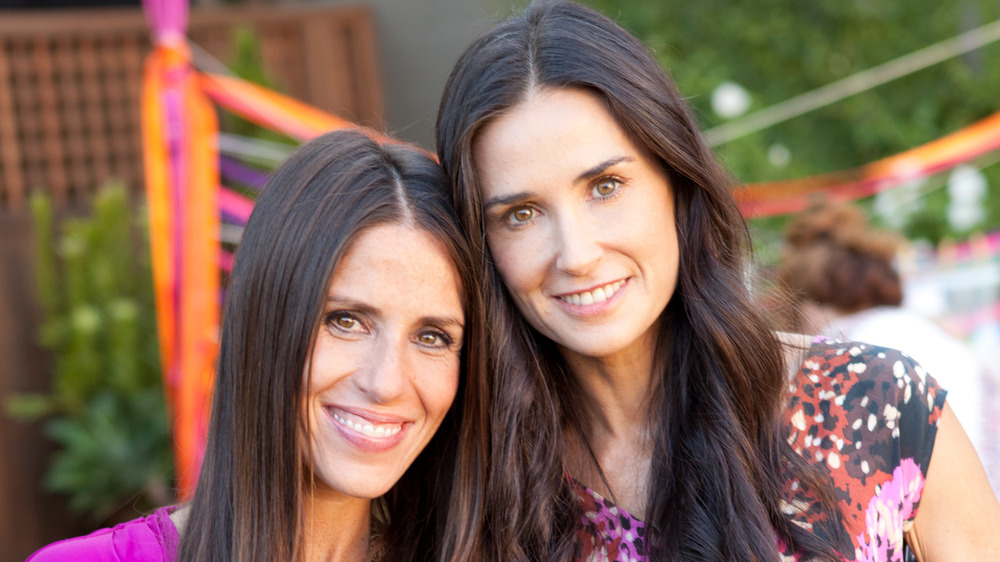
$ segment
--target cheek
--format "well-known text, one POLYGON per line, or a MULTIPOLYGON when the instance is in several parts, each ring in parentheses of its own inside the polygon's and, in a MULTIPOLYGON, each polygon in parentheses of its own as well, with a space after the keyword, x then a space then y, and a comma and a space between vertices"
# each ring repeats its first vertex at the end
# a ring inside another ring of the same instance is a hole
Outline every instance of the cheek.
POLYGON ((415 381, 417 391, 424 406, 427 416, 434 421, 435 426, 442 420, 450 408, 456 396, 459 380, 459 370, 457 357, 453 364, 445 368, 441 366, 425 369, 419 380, 415 381))
POLYGON ((515 294, 530 288, 534 279, 543 269, 538 262, 543 258, 543 244, 539 237, 524 233, 516 237, 488 236, 487 240, 493 264, 504 285, 515 294))
POLYGON ((302 388, 306 391, 305 397, 310 398, 323 391, 325 387, 329 385, 330 379, 335 378, 330 369, 331 364, 330 359, 333 354, 329 353, 325 346, 317 345, 314 349, 312 357, 303 374, 302 388))

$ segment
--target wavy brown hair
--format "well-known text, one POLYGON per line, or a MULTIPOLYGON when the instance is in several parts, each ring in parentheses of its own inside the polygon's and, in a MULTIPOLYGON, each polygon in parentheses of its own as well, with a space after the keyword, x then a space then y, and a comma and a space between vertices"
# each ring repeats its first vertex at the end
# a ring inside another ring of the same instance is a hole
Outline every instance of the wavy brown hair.
POLYGON ((475 414, 484 425, 463 427, 463 448, 472 468, 460 476, 459 487, 481 491, 480 503, 459 508, 477 517, 454 531, 457 552, 488 560, 561 560, 573 556, 579 511, 567 479, 565 428, 587 428, 585 399, 551 341, 540 335, 522 318, 491 260, 485 238, 481 193, 472 159, 472 144, 483 127, 540 88, 580 88, 598 94, 628 138, 657 158, 673 186, 680 251, 678 288, 659 319, 648 425, 655 431, 646 514, 648 555, 654 560, 777 560, 776 539, 806 557, 836 559, 834 550, 846 544, 833 525, 804 530, 782 512, 783 487, 793 479, 805 485, 817 497, 822 520, 837 522, 840 517, 820 471, 796 454, 786 441, 788 430, 782 423, 787 383, 782 347, 762 313, 752 304, 744 277, 750 235, 730 193, 731 180, 719 166, 670 78, 638 40, 607 18, 587 8, 568 2, 539 2, 528 7, 525 14, 505 21, 469 47, 459 60, 446 85, 437 122, 437 152, 450 179, 462 225, 473 246, 485 288, 489 335, 489 394, 480 400, 485 410, 475 414))
POLYGON ((331 278, 348 247, 365 231, 381 224, 402 224, 425 231, 442 244, 459 274, 465 317, 463 371, 455 401, 432 440, 399 481, 381 500, 372 523, 373 535, 386 560, 431 560, 438 554, 450 489, 464 392, 481 378, 482 322, 478 282, 472 275, 470 250, 460 232, 440 167, 424 152, 408 145, 377 142, 359 129, 331 132, 303 145, 273 174, 253 210, 238 251, 226 299, 211 420, 203 466, 180 543, 179 561, 299 561, 303 553, 304 496, 312 491, 304 464, 302 411, 304 379, 331 278))
POLYGON ((902 282, 893 262, 903 240, 897 234, 872 228, 863 210, 851 204, 821 200, 813 203, 804 211, 793 217, 785 228, 785 244, 777 272, 778 282, 798 300, 808 299, 835 309, 840 313, 850 314, 878 306, 900 306, 903 297, 902 282))

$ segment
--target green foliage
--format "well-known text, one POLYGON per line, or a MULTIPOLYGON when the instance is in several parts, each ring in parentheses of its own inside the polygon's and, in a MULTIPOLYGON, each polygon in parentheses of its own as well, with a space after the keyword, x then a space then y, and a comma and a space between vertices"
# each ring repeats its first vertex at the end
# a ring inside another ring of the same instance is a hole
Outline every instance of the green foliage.
MULTIPOLYGON (((621 23, 652 48, 661 64, 670 70, 706 129, 727 121, 713 112, 710 102, 712 92, 723 81, 741 84, 752 96, 751 113, 908 54, 1000 18, 1000 4, 992 0, 966 0, 862 2, 772 0, 740 3, 715 0, 694 3, 675 0, 628 2, 620 0, 584 0, 621 23)), ((857 167, 939 138, 1000 110, 1000 72, 1000 41, 971 52, 718 147, 721 160, 745 183, 799 177, 857 167), (776 143, 788 148, 792 157, 785 167, 770 163, 767 150, 776 143)), ((940 189, 904 229, 908 235, 934 239, 963 234, 951 232, 946 219, 947 194, 940 189)), ((991 187, 983 230, 1000 229, 1000 171, 996 165, 984 170, 991 187)), ((775 227, 765 220, 760 229, 775 227)))
POLYGON ((7 400, 8 414, 26 420, 44 419, 45 432, 58 446, 44 480, 49 490, 70 495, 70 508, 99 522, 128 502, 141 510, 170 501, 168 489, 172 471, 171 443, 162 389, 146 229, 127 204, 124 187, 113 183, 98 192, 91 217, 63 221, 60 235, 56 238, 51 203, 47 197, 37 196, 31 201, 38 243, 38 280, 45 318, 40 335, 41 343, 53 356, 52 388, 49 394, 24 394, 7 400))
MULTIPOLYGON (((283 88, 265 72, 262 62, 259 40, 254 30, 248 27, 236 27, 233 33, 232 44, 234 53, 232 59, 228 63, 229 68, 237 77, 267 89, 280 92, 283 88)), ((228 132, 242 136, 266 140, 292 146, 296 143, 284 135, 230 113, 222 113, 221 128, 228 132)))

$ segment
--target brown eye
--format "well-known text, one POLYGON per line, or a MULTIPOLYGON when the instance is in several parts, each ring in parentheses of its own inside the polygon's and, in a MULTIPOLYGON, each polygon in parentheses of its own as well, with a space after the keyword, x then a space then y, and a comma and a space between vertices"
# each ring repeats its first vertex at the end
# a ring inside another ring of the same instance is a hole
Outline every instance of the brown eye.
POLYGON ((520 207, 512 211, 509 216, 509 219, 512 223, 517 224, 525 223, 534 218, 535 213, 534 209, 527 207, 520 207))
POLYGON ((325 322, 328 327, 342 333, 357 333, 365 331, 364 325, 356 316, 350 313, 341 311, 334 311, 327 314, 325 318, 325 322))
POLYGON ((346 316, 339 316, 334 321, 338 327, 349 330, 353 328, 357 325, 357 321, 353 318, 346 316))
POLYGON ((415 341, 420 345, 432 348, 448 348, 452 343, 451 338, 441 332, 435 331, 426 331, 418 334, 415 341))
POLYGON ((418 339, 420 343, 431 346, 435 345, 439 342, 440 338, 437 334, 429 333, 425 333, 420 335, 418 339))
POLYGON ((592 192, 595 197, 605 198, 615 193, 620 186, 620 182, 613 178, 603 178, 594 185, 592 192))

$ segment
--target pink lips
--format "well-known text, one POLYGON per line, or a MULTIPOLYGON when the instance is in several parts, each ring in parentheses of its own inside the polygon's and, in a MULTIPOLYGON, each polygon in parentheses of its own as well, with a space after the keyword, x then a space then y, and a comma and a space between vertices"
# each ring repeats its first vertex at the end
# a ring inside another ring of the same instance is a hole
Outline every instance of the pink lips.
POLYGON ((381 452, 391 449, 403 439, 412 423, 402 417, 374 413, 369 411, 326 405, 323 409, 331 423, 346 440, 357 448, 367 452, 381 452))
POLYGON ((612 307, 620 301, 628 286, 631 278, 626 278, 619 281, 597 285, 591 288, 553 295, 553 297, 562 308, 572 314, 578 316, 595 316, 603 313, 612 307), (611 296, 600 302, 595 302, 588 304, 575 304, 567 301, 566 297, 583 293, 588 293, 620 282, 620 285, 611 296))

